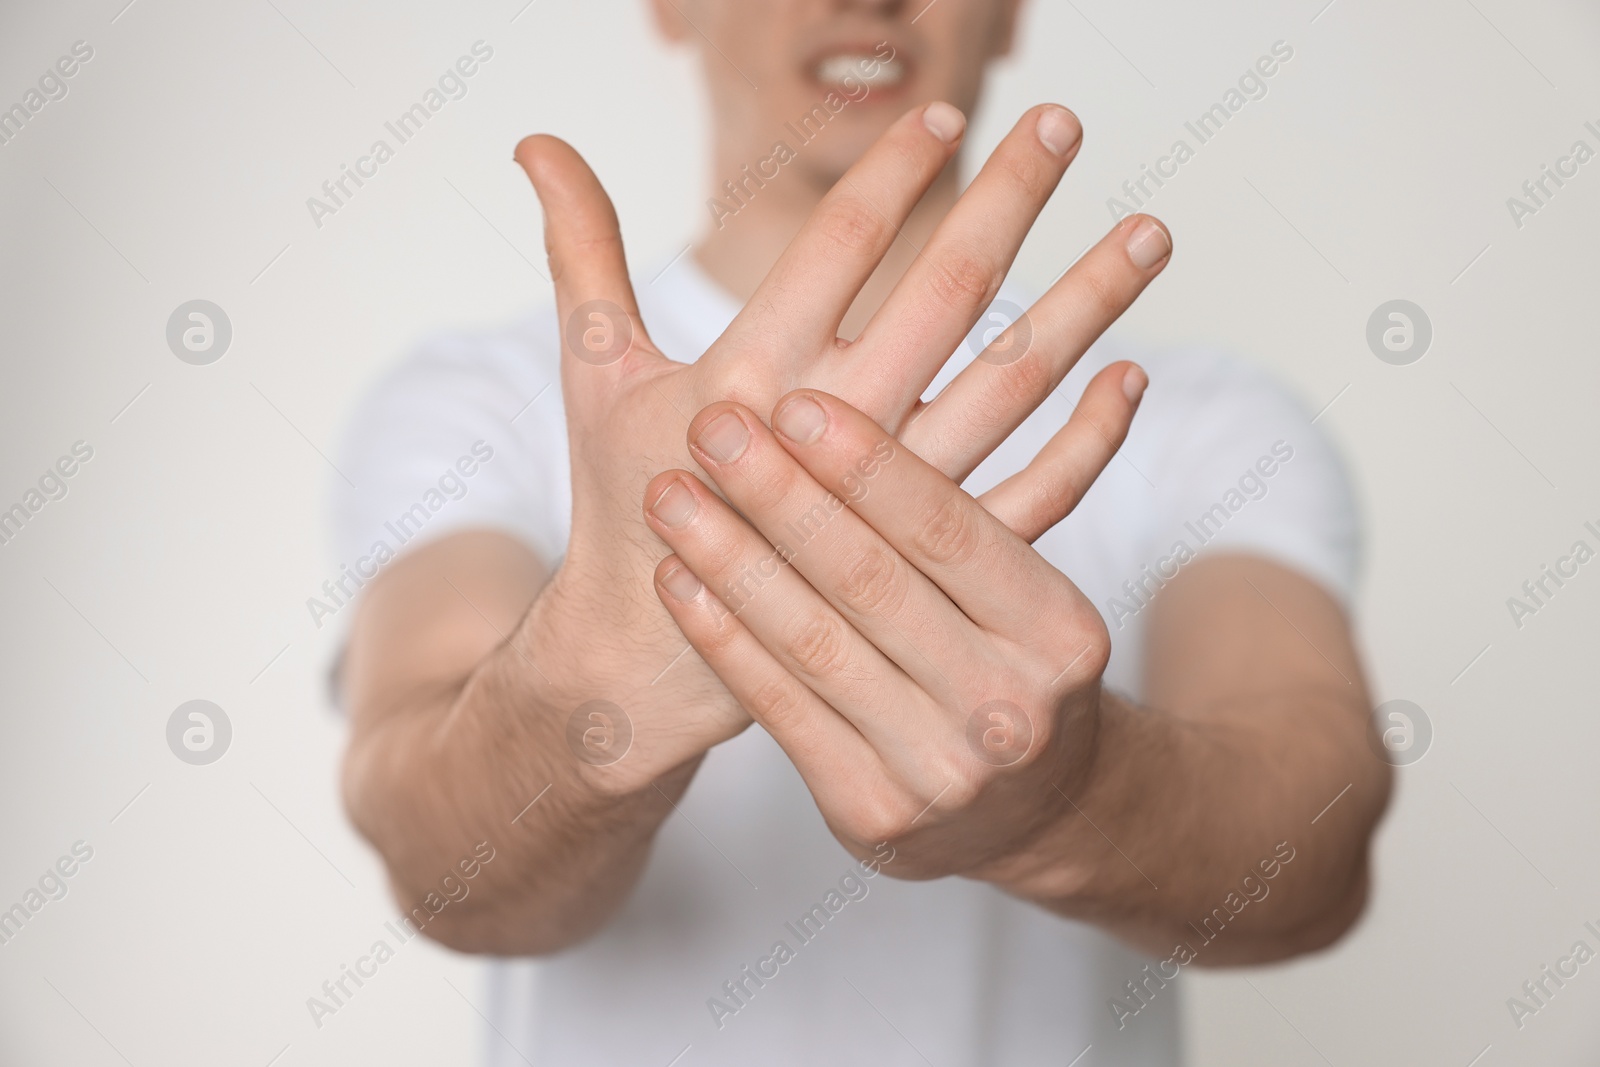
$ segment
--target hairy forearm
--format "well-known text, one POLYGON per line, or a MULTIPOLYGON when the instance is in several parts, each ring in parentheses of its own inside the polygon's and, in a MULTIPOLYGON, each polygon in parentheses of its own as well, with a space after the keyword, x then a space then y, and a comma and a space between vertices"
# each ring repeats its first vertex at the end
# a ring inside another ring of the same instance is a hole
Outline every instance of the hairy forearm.
POLYGON ((397 901, 410 913, 429 918, 424 932, 456 949, 499 954, 540 954, 560 950, 591 935, 620 907, 643 869, 653 835, 692 776, 697 761, 690 761, 647 782, 597 774, 566 747, 566 719, 578 701, 561 697, 532 664, 559 660, 561 652, 534 610, 510 638, 483 659, 464 681, 420 696, 412 707, 391 711, 353 737, 345 763, 344 790, 352 820, 384 857, 397 901), (452 873, 468 892, 437 911, 415 912, 415 905, 443 899, 440 879, 452 873), (495 857, 464 884, 457 866, 483 841, 495 857))
POLYGON ((1262 693, 1202 715, 1179 715, 1142 708, 1112 694, 1103 695, 1092 763, 1081 782, 1062 788, 1062 817, 996 881, 1008 890, 1066 916, 1093 922, 1144 950, 1165 955, 1181 942, 1194 947, 1200 965, 1264 962, 1327 946, 1353 924, 1367 895, 1367 839, 1388 798, 1389 770, 1366 750, 1362 713, 1345 694, 1262 693))

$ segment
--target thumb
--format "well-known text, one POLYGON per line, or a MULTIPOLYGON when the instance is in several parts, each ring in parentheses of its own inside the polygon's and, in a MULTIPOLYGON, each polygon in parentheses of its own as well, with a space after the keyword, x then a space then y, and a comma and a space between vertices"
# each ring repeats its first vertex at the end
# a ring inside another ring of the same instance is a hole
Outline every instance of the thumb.
POLYGON ((538 194, 544 213, 544 236, 562 333, 562 384, 571 404, 605 391, 638 365, 662 358, 649 340, 637 308, 616 213, 601 184, 579 154, 565 142, 548 134, 524 137, 513 154, 538 194))

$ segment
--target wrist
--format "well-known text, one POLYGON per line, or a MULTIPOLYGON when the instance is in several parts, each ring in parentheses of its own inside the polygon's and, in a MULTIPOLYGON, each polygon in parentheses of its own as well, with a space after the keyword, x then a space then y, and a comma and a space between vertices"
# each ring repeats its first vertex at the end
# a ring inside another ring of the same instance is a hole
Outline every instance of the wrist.
POLYGON ((687 647, 687 641, 656 598, 649 578, 640 583, 650 602, 638 604, 615 577, 608 583, 597 582, 582 568, 562 563, 513 636, 508 666, 529 675, 531 663, 539 668, 531 712, 546 721, 546 747, 564 761, 565 767, 589 794, 608 803, 641 792, 654 796, 657 782, 668 791, 681 774, 685 784, 706 750, 747 726, 750 719, 717 679, 687 647))
POLYGON ((1030 835, 1020 849, 976 875, 1012 895, 1052 907, 1068 901, 1085 900, 1105 891, 1098 886, 1105 880, 1105 852, 1118 859, 1103 833, 1110 811, 1099 812, 1107 802, 1116 739, 1132 706, 1126 700, 1097 687, 1093 698, 1084 702, 1061 732, 1062 755, 1055 764, 1051 778, 1035 792, 1045 809, 1040 830, 1030 835))

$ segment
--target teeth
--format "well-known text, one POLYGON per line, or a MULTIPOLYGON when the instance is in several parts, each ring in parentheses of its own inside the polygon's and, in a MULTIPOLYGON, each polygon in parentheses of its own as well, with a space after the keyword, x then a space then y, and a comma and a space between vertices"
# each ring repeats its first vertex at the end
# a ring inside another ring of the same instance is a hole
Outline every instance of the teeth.
POLYGON ((883 60, 875 56, 858 54, 841 54, 830 56, 819 63, 816 72, 816 80, 825 85, 845 85, 848 78, 871 87, 887 87, 897 85, 902 81, 905 73, 903 63, 897 59, 883 60))

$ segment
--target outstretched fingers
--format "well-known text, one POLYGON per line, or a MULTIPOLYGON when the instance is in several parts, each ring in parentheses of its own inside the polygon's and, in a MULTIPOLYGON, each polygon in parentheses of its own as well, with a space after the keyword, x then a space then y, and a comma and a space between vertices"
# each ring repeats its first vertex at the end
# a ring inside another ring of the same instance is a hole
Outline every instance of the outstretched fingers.
POLYGON ((1071 111, 1056 105, 1043 105, 1027 111, 1000 143, 862 333, 858 343, 835 358, 853 368, 870 359, 870 379, 862 384, 873 393, 856 397, 856 406, 882 420, 884 415, 902 416, 909 411, 993 298, 1031 226, 1061 180, 1081 144, 1082 127, 1071 111))
POLYGON ((995 337, 990 345, 924 407, 900 437, 904 443, 955 480, 962 481, 1046 399, 1091 345, 1139 296, 1169 262, 1172 246, 1167 229, 1150 216, 1135 215, 1121 221, 1076 263, 1023 315, 995 337))
POLYGON ((909 215, 959 148, 967 122, 960 111, 948 103, 934 102, 905 113, 851 166, 821 201, 730 327, 730 334, 759 342, 752 347, 798 366, 830 348, 853 301, 894 242, 909 215))

